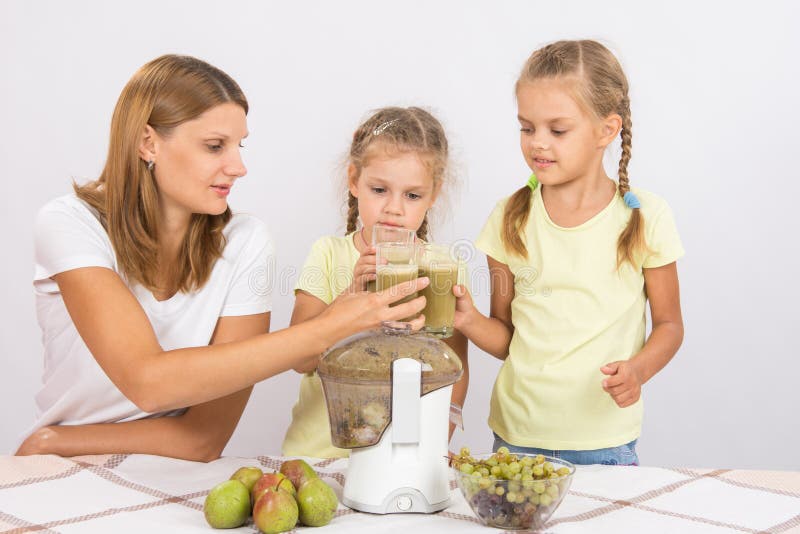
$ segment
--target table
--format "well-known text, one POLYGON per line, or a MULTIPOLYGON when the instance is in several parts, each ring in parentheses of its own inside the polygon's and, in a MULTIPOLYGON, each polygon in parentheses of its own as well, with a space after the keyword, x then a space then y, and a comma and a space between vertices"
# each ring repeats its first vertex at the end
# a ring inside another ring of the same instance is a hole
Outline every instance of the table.
MULTIPOLYGON (((265 470, 277 469, 285 458, 274 456, 251 458, 225 457, 207 464, 143 455, 107 455, 64 458, 53 456, 12 457, 0 455, 0 533, 43 532, 119 533, 123 532, 150 533, 215 533, 205 522, 201 508, 208 490, 243 466, 258 466, 265 470)), ((800 532, 800 472, 782 472, 705 469, 603 466, 579 466, 568 495, 542 532, 640 533, 800 532)), ((341 533, 438 532, 503 532, 480 525, 453 481, 451 507, 435 515, 397 514, 384 516, 357 513, 341 505, 332 523, 320 529, 298 528, 297 532, 341 533)), ((340 496, 348 460, 307 459, 319 474, 340 496)), ((233 532, 258 532, 251 522, 233 532)))

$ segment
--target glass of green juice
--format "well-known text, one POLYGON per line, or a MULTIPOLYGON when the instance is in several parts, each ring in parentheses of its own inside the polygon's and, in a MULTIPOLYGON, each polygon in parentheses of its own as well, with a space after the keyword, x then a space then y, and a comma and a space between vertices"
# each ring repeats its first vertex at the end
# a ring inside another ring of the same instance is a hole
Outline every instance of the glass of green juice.
MULTIPOLYGON (((401 227, 377 223, 372 228, 372 245, 377 248, 381 244, 393 243, 397 244, 396 250, 400 250, 404 247, 409 247, 414 245, 416 241, 416 235, 414 231, 401 227)), ((367 290, 371 292, 376 291, 377 284, 377 280, 367 282, 367 290)))
POLYGON ((426 297, 426 305, 422 312, 425 316, 425 323, 424 330, 435 337, 446 338, 453 335, 456 300, 453 290, 453 286, 459 283, 460 260, 454 258, 448 246, 433 244, 420 244, 418 255, 418 277, 427 276, 430 280, 430 284, 420 292, 426 297))
MULTIPOLYGON (((389 242, 376 244, 376 291, 382 291, 389 290, 398 284, 416 279, 418 275, 417 248, 415 244, 389 242)), ((412 300, 418 296, 417 291, 392 304, 396 305, 412 300)))

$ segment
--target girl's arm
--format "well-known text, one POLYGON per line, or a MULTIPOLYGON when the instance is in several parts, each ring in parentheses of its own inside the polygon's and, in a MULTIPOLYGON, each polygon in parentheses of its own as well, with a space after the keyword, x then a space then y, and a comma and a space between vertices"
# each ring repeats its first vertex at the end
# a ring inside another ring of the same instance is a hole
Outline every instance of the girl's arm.
MULTIPOLYGON (((33 433, 19 448, 16 455, 43 454, 54 454, 68 457, 92 454, 149 454, 205 462, 218 459, 236 427, 248 400, 252 386, 236 393, 189 408, 185 414, 179 416, 150 418, 127 422, 86 425, 44 427, 33 433)), ((270 313, 252 315, 224 317, 219 318, 211 341, 212 345, 245 339, 269 331, 270 313)))
MULTIPOLYGON (((457 329, 451 337, 444 340, 447 345, 454 350, 461 360, 463 372, 462 376, 453 386, 451 397, 451 403, 463 408, 467 393, 469 382, 468 343, 466 336, 457 329)), ((455 424, 451 422, 449 426, 449 436, 451 439, 455 428, 455 424)))
POLYGON ((514 297, 514 276, 506 264, 501 263, 488 256, 487 258, 490 274, 491 296, 490 316, 486 317, 478 311, 473 302, 471 297, 463 286, 458 286, 454 289, 457 299, 455 327, 477 346, 484 351, 501 360, 506 359, 514 329, 511 319, 511 303, 514 297))
POLYGON ((684 333, 680 303, 679 285, 676 262, 658 268, 644 269, 645 289, 649 301, 653 326, 651 333, 642 349, 629 360, 613 362, 600 369, 603 373, 610 376, 603 381, 603 387, 621 408, 632 405, 640 398, 641 386, 658 373, 673 357, 682 343, 684 333))
POLYGON ((322 352, 337 341, 355 333, 378 325, 385 320, 396 320, 417 314, 425 305, 423 297, 389 308, 390 304, 426 286, 429 279, 423 278, 396 286, 394 291, 342 295, 317 317, 293 327, 239 341, 165 351, 161 347, 143 309, 118 275, 108 268, 86 267, 63 272, 55 276, 67 309, 79 333, 97 362, 122 393, 144 411, 152 413, 201 404, 245 389, 260 381, 302 364, 315 361, 322 352))

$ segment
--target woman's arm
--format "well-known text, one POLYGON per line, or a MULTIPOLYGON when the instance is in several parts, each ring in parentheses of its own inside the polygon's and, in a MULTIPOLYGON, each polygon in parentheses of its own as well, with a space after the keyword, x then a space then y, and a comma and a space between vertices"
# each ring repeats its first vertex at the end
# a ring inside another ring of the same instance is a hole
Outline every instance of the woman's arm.
MULTIPOLYGON (((326 310, 328 305, 317 297, 303 290, 296 290, 295 303, 289 326, 300 324, 316 317, 326 310)), ((294 370, 299 373, 309 373, 315 370, 317 365, 317 360, 312 360, 308 362, 294 367, 294 370)))
MULTIPOLYGON (((204 462, 211 461, 219 457, 235 429, 247 403, 252 386, 236 393, 189 408, 184 414, 179 416, 150 418, 127 422, 101 424, 45 427, 34 432, 19 448, 16 455, 43 454, 54 454, 67 457, 90 454, 107 454, 120 453, 149 454, 204 462)), ((252 315, 223 317, 219 318, 211 341, 211 345, 245 339, 269 331, 270 313, 252 315)))
POLYGON ((649 300, 653 326, 649 337, 641 350, 629 360, 612 362, 600 369, 603 373, 610 376, 603 381, 603 387, 621 408, 632 405, 640 398, 641 387, 663 368, 673 357, 682 343, 684 333, 680 301, 679 285, 676 262, 658 268, 644 269, 645 290, 649 300))
POLYGON ((416 314, 424 307, 424 296, 390 308, 390 304, 426 286, 429 279, 423 278, 396 286, 393 291, 342 295, 317 317, 298 325, 272 333, 258 335, 245 340, 165 351, 161 348, 144 311, 118 275, 108 268, 86 267, 64 272, 55 276, 67 309, 79 333, 100 366, 122 393, 144 411, 155 412, 196 405, 234 393, 279 373, 317 359, 321 353, 337 341, 362 330, 374 327, 386 320, 396 320, 416 314))
MULTIPOLYGON (((376 259, 374 247, 370 247, 362 253, 354 266, 352 283, 341 294, 367 291, 367 283, 376 279, 376 259)), ((290 323, 291 326, 303 323, 318 316, 327 309, 328 305, 321 299, 304 290, 296 290, 295 295, 295 303, 290 323)), ((310 373, 316 369, 317 362, 313 360, 293 368, 299 373, 310 373)))
POLYGON ((455 322, 455 327, 477 346, 486 352, 499 359, 504 360, 507 356, 510 343, 514 330, 511 318, 511 303, 514 297, 514 276, 506 264, 501 263, 487 256, 490 273, 491 299, 490 316, 486 317, 478 311, 473 302, 471 297, 463 286, 455 286, 454 290, 457 298, 457 304, 455 322))

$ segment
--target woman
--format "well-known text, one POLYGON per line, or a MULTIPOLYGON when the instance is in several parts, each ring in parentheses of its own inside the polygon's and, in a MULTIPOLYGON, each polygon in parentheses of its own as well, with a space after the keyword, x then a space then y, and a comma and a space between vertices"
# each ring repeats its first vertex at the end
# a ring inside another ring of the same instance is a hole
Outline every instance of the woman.
POLYGON ((143 66, 125 86, 113 114, 107 162, 99 179, 47 204, 37 216, 35 293, 45 349, 43 385, 37 397, 38 419, 16 454, 52 454, 147 453, 203 461, 217 459, 233 432, 255 383, 315 359, 329 346, 352 333, 420 312, 424 298, 390 308, 391 303, 425 286, 427 279, 407 284, 392 294, 345 294, 316 319, 269 335, 269 276, 273 245, 262 223, 252 217, 231 214, 226 198, 237 179, 247 173, 240 155, 241 142, 247 135, 247 102, 239 86, 222 71, 193 57, 165 55, 143 66))

